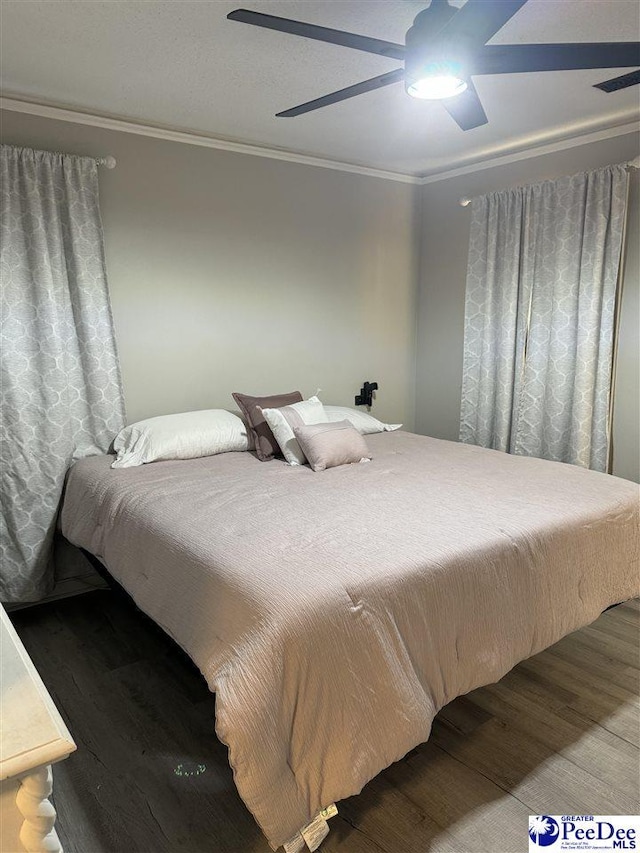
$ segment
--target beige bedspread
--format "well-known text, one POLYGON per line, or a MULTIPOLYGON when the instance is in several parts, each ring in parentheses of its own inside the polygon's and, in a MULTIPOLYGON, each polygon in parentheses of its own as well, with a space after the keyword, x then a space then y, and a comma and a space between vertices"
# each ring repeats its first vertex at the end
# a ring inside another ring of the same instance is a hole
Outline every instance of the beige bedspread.
POLYGON ((62 529, 67 539, 97 555, 133 597, 192 657, 216 694, 216 732, 228 748, 237 788, 275 850, 323 807, 360 791, 367 781, 429 736, 433 715, 452 698, 498 679, 514 665, 596 618, 606 606, 640 594, 638 563, 638 487, 629 482, 573 467, 400 432, 366 436, 374 461, 317 473, 276 460, 262 464, 249 453, 230 453, 198 460, 156 463, 133 469, 110 470, 111 456, 78 461, 70 473, 62 515, 62 529))

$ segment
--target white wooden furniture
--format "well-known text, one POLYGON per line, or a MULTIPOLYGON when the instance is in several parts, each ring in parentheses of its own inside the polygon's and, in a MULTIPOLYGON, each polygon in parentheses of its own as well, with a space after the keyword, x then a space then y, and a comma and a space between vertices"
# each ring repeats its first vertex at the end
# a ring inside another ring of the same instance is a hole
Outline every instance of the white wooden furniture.
POLYGON ((0 608, 0 853, 61 853, 61 847, 54 827, 56 812, 48 798, 52 790, 52 764, 67 757, 76 747, 65 725, 3 608, 0 608))

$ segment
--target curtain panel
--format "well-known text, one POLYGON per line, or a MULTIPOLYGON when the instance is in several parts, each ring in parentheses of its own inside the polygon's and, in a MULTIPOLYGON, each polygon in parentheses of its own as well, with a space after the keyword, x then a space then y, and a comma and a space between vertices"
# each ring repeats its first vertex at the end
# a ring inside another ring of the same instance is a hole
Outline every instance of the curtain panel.
POLYGON ((536 456, 606 471, 608 466, 610 394, 616 302, 626 211, 628 172, 626 166, 613 166, 561 179, 486 195, 473 201, 467 279, 460 440, 522 455, 536 456))
POLYGON ((0 273, 2 285, 1 318, 2 371, 1 400, 2 425, 0 454, 2 486, 0 529, 1 564, 0 599, 4 602, 34 602, 48 593, 53 585, 52 556, 53 536, 65 475, 74 459, 105 452, 124 423, 124 404, 105 269, 102 227, 99 210, 97 166, 95 160, 2 145, 0 149, 0 206, 1 220, 0 273))

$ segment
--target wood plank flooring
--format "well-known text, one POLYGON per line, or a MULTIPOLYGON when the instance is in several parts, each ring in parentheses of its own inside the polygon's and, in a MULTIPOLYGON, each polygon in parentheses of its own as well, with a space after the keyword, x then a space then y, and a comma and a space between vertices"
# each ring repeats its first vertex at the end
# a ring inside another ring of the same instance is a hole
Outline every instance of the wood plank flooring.
MULTIPOLYGON (((516 667, 500 682, 457 699, 438 714, 430 740, 374 779, 359 796, 342 802, 321 853, 525 853, 528 814, 633 814, 639 811, 639 604, 635 600, 607 611, 593 624, 516 667)), ((55 769, 55 803, 59 813, 59 832, 65 853, 268 853, 269 848, 235 790, 224 747, 214 736, 215 701, 192 662, 125 596, 116 591, 101 591, 12 613, 11 618, 76 741, 79 750, 55 769)))

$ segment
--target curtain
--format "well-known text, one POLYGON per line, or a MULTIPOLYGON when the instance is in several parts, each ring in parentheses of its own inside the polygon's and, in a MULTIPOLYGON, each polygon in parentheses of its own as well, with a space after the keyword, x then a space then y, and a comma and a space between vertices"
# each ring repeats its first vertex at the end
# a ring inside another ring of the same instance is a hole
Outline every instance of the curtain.
POLYGON ((561 461, 605 471, 608 463, 610 395, 616 299, 626 212, 628 172, 625 166, 613 166, 578 175, 479 197, 473 203, 467 279, 460 440, 509 452, 561 461))
POLYGON ((2 348, 0 457, 2 485, 0 528, 0 599, 5 602, 35 601, 47 594, 53 585, 52 543, 65 474, 74 459, 105 452, 124 422, 124 405, 105 270, 102 228, 98 204, 97 166, 94 160, 2 145, 0 149, 0 204, 1 222, 0 271, 2 286, 1 344, 2 348))

